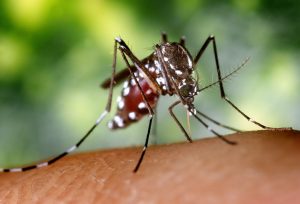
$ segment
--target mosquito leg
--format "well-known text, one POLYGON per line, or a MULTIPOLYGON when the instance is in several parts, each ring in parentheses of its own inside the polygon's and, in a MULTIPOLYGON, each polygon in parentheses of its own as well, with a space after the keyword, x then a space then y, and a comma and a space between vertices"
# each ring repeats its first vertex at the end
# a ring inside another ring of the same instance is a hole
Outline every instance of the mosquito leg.
MULTIPOLYGON (((124 60, 128 66, 128 68, 130 71, 131 76, 132 76, 136 83, 139 89, 139 90, 141 93, 143 99, 146 104, 147 107, 150 115, 152 117, 154 114, 154 112, 147 99, 144 92, 141 87, 135 75, 134 76, 134 72, 131 69, 129 65, 129 63, 125 54, 123 50, 122 51, 122 47, 120 50, 124 60)), ((131 52, 130 49, 129 51, 131 52)))
POLYGON ((185 47, 185 43, 186 39, 185 36, 182 36, 180 39, 179 44, 183 46, 184 47, 185 47))
POLYGON ((170 114, 176 123, 184 134, 186 138, 189 142, 192 142, 192 139, 191 138, 186 131, 175 115, 173 112, 173 108, 177 105, 181 103, 181 101, 177 101, 173 103, 169 108, 169 110, 168 108, 170 114))
POLYGON ((223 85, 220 67, 218 57, 216 43, 215 37, 213 36, 209 36, 203 45, 200 49, 198 53, 194 59, 194 64, 196 65, 204 52, 208 46, 211 41, 213 44, 213 50, 215 58, 216 67, 217 69, 218 79, 220 90, 221 98, 223 99, 229 104, 244 117, 249 121, 255 124, 264 129, 268 129, 271 127, 268 127, 252 119, 242 111, 226 96, 225 91, 223 85))
POLYGON ((123 40, 119 38, 116 38, 116 40, 120 46, 119 45, 119 49, 126 64, 129 70, 131 75, 135 81, 141 93, 143 99, 147 106, 149 113, 150 119, 147 133, 144 146, 139 160, 136 166, 133 171, 135 173, 137 172, 143 160, 145 154, 148 147, 149 137, 151 131, 153 116, 154 116, 154 112, 147 99, 144 92, 141 87, 139 83, 139 82, 134 74, 134 71, 130 65, 128 60, 127 55, 133 63, 136 68, 136 69, 140 70, 146 74, 148 77, 148 72, 144 68, 141 62, 137 59, 123 40))
POLYGON ((167 43, 168 42, 168 38, 166 33, 164 32, 162 32, 161 35, 161 39, 163 43, 167 43))
POLYGON ((151 129, 152 121, 154 113, 154 112, 149 103, 146 97, 145 98, 145 94, 142 89, 136 77, 132 71, 130 69, 129 63, 123 51, 121 50, 122 55, 124 60, 129 68, 131 74, 135 81, 138 86, 144 101, 146 103, 149 113, 150 117, 149 126, 148 124, 148 129, 144 146, 142 150, 142 152, 137 164, 133 171, 135 173, 137 172, 142 162, 148 146, 149 137, 151 129))
POLYGON ((135 173, 137 172, 143 160, 145 154, 148 147, 149 136, 150 134, 152 124, 152 120, 153 118, 154 117, 150 116, 149 124, 148 127, 147 134, 144 146, 139 160, 138 159, 138 164, 137 162, 136 166, 133 171, 135 173))
POLYGON ((202 125, 206 127, 208 131, 209 131, 220 138, 222 140, 228 144, 232 145, 236 145, 237 143, 233 141, 231 141, 225 138, 225 137, 218 133, 214 130, 202 120, 192 111, 189 112, 202 124, 202 125))
POLYGON ((242 131, 237 129, 223 124, 215 120, 203 113, 197 110, 196 110, 198 114, 210 121, 215 124, 226 129, 231 130, 237 132, 242 132, 242 131))
POLYGON ((47 161, 33 165, 27 166, 28 167, 18 168, 0 169, 0 172, 20 172, 43 167, 48 166, 59 160, 72 152, 80 146, 100 123, 110 111, 111 109, 113 91, 114 75, 115 77, 116 67, 117 47, 117 43, 115 40, 114 48, 113 61, 112 68, 112 72, 108 97, 106 107, 104 111, 99 116, 94 124, 86 133, 76 144, 72 146, 62 153, 47 161))

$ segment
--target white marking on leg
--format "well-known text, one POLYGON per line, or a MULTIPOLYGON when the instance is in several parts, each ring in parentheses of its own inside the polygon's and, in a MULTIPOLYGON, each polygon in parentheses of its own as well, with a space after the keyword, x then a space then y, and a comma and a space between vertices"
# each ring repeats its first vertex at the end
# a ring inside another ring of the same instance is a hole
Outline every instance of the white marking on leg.
POLYGON ((197 112, 195 108, 192 109, 192 110, 195 116, 197 113, 197 112))
POLYGON ((194 108, 190 108, 188 109, 191 115, 196 115, 197 113, 196 109, 194 108))
POLYGON ((209 126, 207 127, 208 131, 212 132, 212 128, 209 126))
POLYGON ((122 42, 121 38, 120 37, 116 37, 115 40, 120 43, 122 42))
POLYGON ((99 117, 96 121, 96 123, 94 124, 98 125, 104 118, 108 113, 108 112, 106 109, 99 117))
POLYGON ((134 120, 136 119, 136 113, 134 112, 130 112, 128 115, 129 119, 134 120))
POLYGON ((169 59, 166 57, 164 57, 164 61, 167 62, 169 59))
POLYGON ((145 109, 146 108, 146 104, 144 102, 140 102, 138 105, 138 108, 141 109, 145 109))
POLYGON ((67 151, 67 153, 69 153, 75 150, 77 147, 75 144, 74 146, 70 147, 67 151))
POLYGON ((125 46, 123 45, 118 46, 123 49, 125 49, 125 46))
POLYGON ((255 122, 253 119, 249 118, 250 123, 251 122, 255 122))
POLYGON ((42 162, 44 163, 37 164, 36 167, 38 168, 45 167, 49 165, 48 162, 42 162))
POLYGON ((12 169, 8 170, 11 172, 22 172, 22 168, 14 168, 12 169))
POLYGON ((138 68, 140 68, 138 64, 136 63, 133 64, 138 68))

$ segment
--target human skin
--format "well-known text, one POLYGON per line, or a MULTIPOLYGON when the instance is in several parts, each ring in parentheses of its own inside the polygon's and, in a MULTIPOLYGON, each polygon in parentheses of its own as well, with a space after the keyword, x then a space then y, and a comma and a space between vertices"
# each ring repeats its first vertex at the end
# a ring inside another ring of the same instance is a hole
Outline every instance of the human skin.
POLYGON ((7 203, 131 203, 231 203, 290 203, 300 203, 300 131, 286 130, 269 130, 267 131, 253 131, 234 134, 227 136, 228 139, 238 142, 238 145, 229 145, 217 138, 202 139, 191 143, 181 143, 166 145, 151 146, 148 150, 140 169, 136 174, 132 172, 139 157, 141 148, 114 149, 110 150, 75 154, 67 157, 47 167, 19 173, 0 173, 0 203, 7 203))

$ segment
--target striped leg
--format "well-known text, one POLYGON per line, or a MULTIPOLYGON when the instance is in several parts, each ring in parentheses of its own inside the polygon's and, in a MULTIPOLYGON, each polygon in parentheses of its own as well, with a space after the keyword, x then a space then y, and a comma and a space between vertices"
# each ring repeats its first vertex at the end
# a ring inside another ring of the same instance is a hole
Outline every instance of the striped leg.
POLYGON ((20 168, 16 168, 0 169, 1 172, 20 172, 27 171, 32 169, 44 167, 50 165, 67 155, 72 152, 80 146, 84 141, 91 133, 100 123, 104 118, 107 114, 108 112, 106 109, 99 117, 96 121, 95 123, 85 135, 74 145, 69 148, 64 152, 57 156, 53 158, 48 161, 33 165, 32 165, 25 167, 20 168))
MULTIPOLYGON (((191 115, 192 115, 203 125, 211 132, 227 143, 231 145, 233 145, 237 144, 236 142, 232 141, 229 140, 224 137, 220 134, 218 133, 214 130, 201 119, 195 114, 198 112, 198 111, 188 107, 187 109, 191 115)), ((175 106, 181 103, 180 99, 179 101, 174 102, 169 108, 169 111, 172 117, 180 128, 181 130, 185 135, 187 139, 191 142, 193 141, 179 121, 175 115, 172 110, 175 106)), ((221 124, 214 120, 211 120, 218 123, 219 124, 221 124)), ((210 119, 207 115, 206 117, 210 120, 211 118, 210 119)), ((203 113, 202 117, 204 115, 203 113)), ((226 127, 228 127, 227 125, 226 127)))
POLYGON ((237 129, 223 124, 215 120, 203 113, 197 110, 196 109, 197 113, 197 114, 201 115, 203 117, 215 124, 226 129, 231 130, 237 132, 242 132, 242 131, 237 129))
POLYGON ((150 116, 150 121, 149 121, 147 133, 145 142, 142 152, 140 156, 140 158, 137 163, 133 171, 135 173, 137 172, 142 162, 148 146, 149 137, 151 129, 152 124, 152 120, 153 118, 151 114, 150 116))
POLYGON ((106 107, 103 113, 101 113, 94 124, 87 132, 76 144, 72 146, 62 153, 55 157, 45 162, 28 166, 26 167, 18 168, 14 168, 0 169, 0 172, 18 172, 27 171, 32 169, 44 167, 50 165, 64 157, 75 150, 76 149, 84 142, 93 131, 101 122, 110 111, 111 109, 112 100, 113 88, 114 79, 116 68, 117 47, 117 41, 115 41, 114 47, 114 51, 112 69, 112 74, 110 84, 109 93, 106 107))
POLYGON ((191 138, 182 125, 173 112, 173 108, 177 105, 181 103, 181 101, 179 100, 175 102, 169 107, 169 112, 172 117, 181 130, 184 134, 186 138, 189 142, 192 142, 192 139, 191 138))
POLYGON ((218 77, 218 81, 220 89, 221 98, 223 99, 232 107, 247 119, 247 120, 264 129, 270 129, 270 127, 268 127, 252 119, 242 111, 226 96, 225 91, 223 85, 220 67, 219 64, 218 56, 217 52, 216 41, 214 36, 209 36, 203 45, 194 59, 194 64, 196 65, 204 52, 208 46, 212 41, 213 45, 213 49, 215 60, 217 71, 218 77))
POLYGON ((199 118, 193 110, 189 110, 190 113, 204 126, 212 133, 217 136, 221 139, 228 144, 232 145, 236 145, 237 143, 233 141, 231 141, 225 138, 225 137, 218 133, 214 130, 201 119, 199 118))
POLYGON ((150 77, 150 76, 143 66, 143 65, 134 55, 124 41, 120 38, 116 38, 116 40, 120 46, 119 45, 119 49, 126 64, 131 74, 135 81, 138 86, 144 101, 147 106, 149 113, 150 118, 146 137, 144 146, 141 153, 140 157, 133 171, 135 173, 137 172, 143 160, 145 154, 148 147, 149 138, 151 130, 153 117, 154 116, 154 112, 147 99, 144 92, 141 87, 135 75, 134 76, 134 71, 130 65, 128 60, 127 57, 131 60, 136 68, 137 69, 142 71, 146 75, 150 77))

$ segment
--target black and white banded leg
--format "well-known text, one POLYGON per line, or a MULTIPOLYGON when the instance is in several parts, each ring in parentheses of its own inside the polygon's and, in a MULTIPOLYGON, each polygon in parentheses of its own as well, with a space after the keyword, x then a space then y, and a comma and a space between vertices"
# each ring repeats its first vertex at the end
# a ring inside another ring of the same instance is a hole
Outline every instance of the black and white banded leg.
POLYGON ((233 127, 231 127, 227 125, 221 123, 217 121, 203 113, 198 110, 195 111, 197 111, 197 115, 198 114, 204 118, 210 121, 218 126, 219 126, 226 129, 237 132, 242 132, 242 131, 233 127))
POLYGON ((5 169, 0 168, 0 172, 21 172, 26 171, 37 168, 45 167, 50 165, 54 163, 72 152, 80 146, 88 137, 93 131, 101 122, 110 111, 111 109, 112 100, 113 88, 114 78, 116 70, 116 62, 117 46, 117 42, 115 42, 114 47, 114 52, 112 68, 112 74, 111 78, 109 91, 108 98, 105 110, 99 116, 94 124, 87 132, 76 144, 72 146, 62 153, 55 157, 45 162, 43 162, 25 167, 17 168, 3 168, 5 169))
MULTIPOLYGON (((149 113, 150 120, 149 121, 147 133, 143 149, 142 150, 140 157, 133 171, 135 173, 137 172, 143 160, 145 154, 148 147, 149 138, 151 130, 153 117, 154 116, 154 112, 149 103, 146 97, 144 92, 141 87, 135 75, 134 76, 134 71, 130 65, 128 60, 127 57, 132 61, 137 70, 139 70, 143 72, 147 75, 146 69, 144 68, 142 63, 137 59, 129 48, 124 41, 120 38, 116 38, 116 40, 120 46, 119 45, 119 49, 126 64, 129 70, 131 75, 134 79, 140 91, 144 101, 148 109, 149 113)), ((167 36, 162 34, 162 38, 163 40, 167 40, 167 36)))
POLYGON ((138 161, 133 171, 135 173, 137 172, 143 160, 145 154, 148 147, 148 143, 151 129, 153 116, 151 115, 150 114, 150 119, 149 121, 147 133, 144 146, 142 150, 142 152, 138 161))
MULTIPOLYGON (((214 130, 207 124, 201 119, 195 114, 197 114, 197 110, 196 109, 192 109, 189 107, 187 107, 188 112, 197 119, 200 123, 206 127, 206 129, 212 133, 217 136, 224 141, 229 144, 234 145, 236 144, 236 142, 228 140, 220 134, 214 130)), ((186 137, 189 142, 192 142, 192 140, 188 133, 187 133, 185 129, 179 121, 173 112, 173 108, 177 105, 181 103, 181 101, 179 100, 175 102, 169 107, 169 110, 170 114, 179 127, 186 137)), ((205 115, 210 120, 215 123, 215 122, 219 124, 217 125, 221 125, 224 127, 229 128, 227 127, 231 128, 231 127, 224 125, 216 121, 205 115)), ((201 115, 204 116, 204 115, 205 114, 201 115)), ((233 127, 232 129, 234 129, 233 127)))
POLYGON ((186 138, 189 142, 192 142, 192 139, 191 138, 185 129, 175 115, 173 111, 173 108, 177 105, 181 103, 181 100, 179 100, 175 102, 168 108, 170 114, 176 123, 184 134, 186 138))
POLYGON ((223 99, 232 107, 237 111, 250 122, 251 122, 260 127, 264 129, 271 129, 271 128, 260 123, 252 119, 242 111, 226 96, 225 91, 223 85, 221 72, 218 57, 216 43, 215 37, 213 36, 209 36, 206 40, 202 47, 200 49, 198 53, 194 59, 194 64, 196 65, 204 52, 210 43, 212 42, 213 46, 213 50, 215 59, 216 66, 218 77, 218 81, 220 89, 220 94, 222 99, 223 99))
POLYGON ((215 135, 228 144, 232 145, 236 145, 237 143, 235 141, 231 141, 225 138, 225 137, 214 130, 207 124, 195 114, 198 112, 194 109, 189 109, 188 107, 189 112, 204 126, 206 127, 208 131, 209 131, 215 135))

